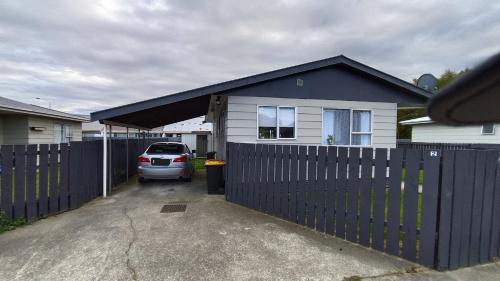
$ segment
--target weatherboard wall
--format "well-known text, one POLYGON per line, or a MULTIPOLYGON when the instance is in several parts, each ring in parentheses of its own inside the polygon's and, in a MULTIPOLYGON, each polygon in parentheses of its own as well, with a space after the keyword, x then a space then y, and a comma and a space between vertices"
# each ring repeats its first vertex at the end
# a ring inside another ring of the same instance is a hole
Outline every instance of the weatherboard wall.
POLYGON ((451 143, 487 143, 500 144, 500 128, 499 124, 496 124, 494 134, 489 134, 483 135, 481 132, 482 126, 465 126, 455 127, 432 123, 430 124, 421 124, 413 125, 412 130, 412 141, 417 142, 451 143))
POLYGON ((229 96, 227 110, 227 141, 231 142, 250 143, 300 144, 307 145, 318 145, 322 144, 322 114, 323 108, 332 109, 359 109, 372 111, 373 125, 373 147, 392 148, 396 146, 396 131, 397 103, 351 101, 335 100, 303 99, 261 97, 229 96), (280 106, 292 106, 297 108, 297 137, 293 140, 257 140, 257 105, 280 106))

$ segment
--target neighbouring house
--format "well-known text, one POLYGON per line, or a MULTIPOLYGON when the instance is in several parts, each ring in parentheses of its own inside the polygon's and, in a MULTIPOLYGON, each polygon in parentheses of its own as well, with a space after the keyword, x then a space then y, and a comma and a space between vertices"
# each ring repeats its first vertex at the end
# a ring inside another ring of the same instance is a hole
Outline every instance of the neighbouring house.
POLYGON ((500 144, 500 133, 497 131, 500 124, 490 124, 467 126, 453 126, 437 123, 426 116, 426 117, 417 118, 409 120, 401 121, 400 124, 412 126, 412 134, 411 141, 414 142, 442 143, 475 143, 500 144))
MULTIPOLYGON (((83 138, 102 138, 103 134, 103 129, 104 125, 96 121, 92 122, 84 122, 82 125, 82 130, 83 138)), ((131 128, 129 128, 128 133, 129 138, 138 138, 143 136, 147 137, 158 138, 163 137, 163 127, 159 127, 146 130, 142 130, 131 128)), ((120 126, 113 126, 111 133, 113 138, 127 138, 127 128, 120 126)), ((108 130, 108 134, 110 133, 108 130)))
POLYGON ((181 137, 181 142, 186 144, 190 149, 195 151, 196 155, 201 157, 205 156, 206 152, 214 150, 213 143, 212 124, 205 121, 205 117, 199 117, 163 126, 163 132, 166 137, 181 137))
POLYGON ((343 56, 338 56, 264 73, 131 104, 92 113, 91 119, 102 123, 141 128, 152 128, 206 115, 206 120, 213 123, 214 147, 218 158, 225 159, 226 142, 350 146, 391 148, 396 146, 397 108, 424 107, 431 93, 412 84, 343 56))
POLYGON ((41 144, 64 143, 71 141, 81 141, 82 137, 82 122, 86 121, 89 119, 79 115, 70 114, 47 108, 20 102, 2 97, 0 97, 0 144, 41 144))

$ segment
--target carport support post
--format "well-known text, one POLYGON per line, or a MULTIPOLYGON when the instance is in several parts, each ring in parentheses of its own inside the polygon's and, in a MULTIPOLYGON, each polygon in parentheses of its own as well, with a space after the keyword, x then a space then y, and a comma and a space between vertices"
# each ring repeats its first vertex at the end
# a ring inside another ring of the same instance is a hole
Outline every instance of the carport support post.
POLYGON ((130 128, 126 127, 126 179, 128 183, 129 177, 129 129, 130 128))
POLYGON ((112 129, 112 125, 109 125, 109 130, 110 134, 109 139, 109 188, 111 191, 112 185, 112 181, 113 173, 112 166, 113 162, 112 159, 112 135, 113 137, 112 129))
POLYGON ((103 198, 106 198, 107 194, 107 126, 108 125, 104 124, 103 135, 103 160, 103 198))

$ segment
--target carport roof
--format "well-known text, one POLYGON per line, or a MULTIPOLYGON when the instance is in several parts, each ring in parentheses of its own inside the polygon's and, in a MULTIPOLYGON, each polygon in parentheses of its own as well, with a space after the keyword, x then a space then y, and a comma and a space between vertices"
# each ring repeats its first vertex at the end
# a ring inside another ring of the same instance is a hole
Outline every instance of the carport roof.
POLYGON ((397 87, 413 93, 424 102, 431 96, 431 93, 405 81, 355 61, 342 55, 338 56, 277 70, 220 83, 160 97, 91 113, 91 120, 126 126, 148 129, 204 115, 207 113, 210 101, 210 96, 216 94, 222 94, 227 91, 288 76, 341 64, 345 65, 351 68, 365 73, 374 78, 383 80, 397 87))

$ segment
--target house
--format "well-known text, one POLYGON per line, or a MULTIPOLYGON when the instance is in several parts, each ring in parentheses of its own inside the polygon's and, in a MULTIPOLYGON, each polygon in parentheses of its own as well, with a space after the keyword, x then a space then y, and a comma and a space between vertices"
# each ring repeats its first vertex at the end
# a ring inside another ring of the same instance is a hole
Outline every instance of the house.
POLYGON ((431 93, 412 84, 353 60, 344 56, 337 56, 326 59, 281 69, 148 100, 92 113, 91 119, 106 124, 142 128, 151 128, 205 115, 208 122, 213 122, 214 146, 218 158, 225 158, 226 142, 350 146, 391 148, 396 146, 396 120, 398 108, 415 107, 424 107, 431 93))
POLYGON ((484 124, 482 125, 456 126, 447 125, 435 122, 426 116, 426 117, 417 118, 409 120, 401 121, 400 124, 412 126, 412 133, 411 142, 444 143, 477 143, 500 144, 500 133, 498 132, 499 124, 484 124))
MULTIPOLYGON (((102 138, 103 130, 104 125, 98 122, 94 121, 95 122, 86 122, 82 123, 82 130, 83 138, 89 139, 90 138, 102 138)), ((149 130, 144 130, 142 131, 137 129, 129 128, 128 133, 130 138, 138 138, 144 136, 155 138, 163 137, 163 127, 153 128, 149 130)), ((127 138, 127 128, 119 126, 113 126, 113 129, 111 133, 113 138, 127 138)))
POLYGON ((84 117, 34 105, 24 103, 2 97, 0 97, 0 144, 40 144, 63 143, 71 141, 81 141, 82 137, 82 122, 89 120, 84 117))
POLYGON ((196 155, 201 157, 205 156, 206 152, 214 150, 213 144, 212 125, 213 124, 205 122, 205 117, 199 117, 163 126, 163 132, 166 137, 174 137, 176 136, 181 138, 181 142, 186 144, 190 149, 195 151, 196 155))

